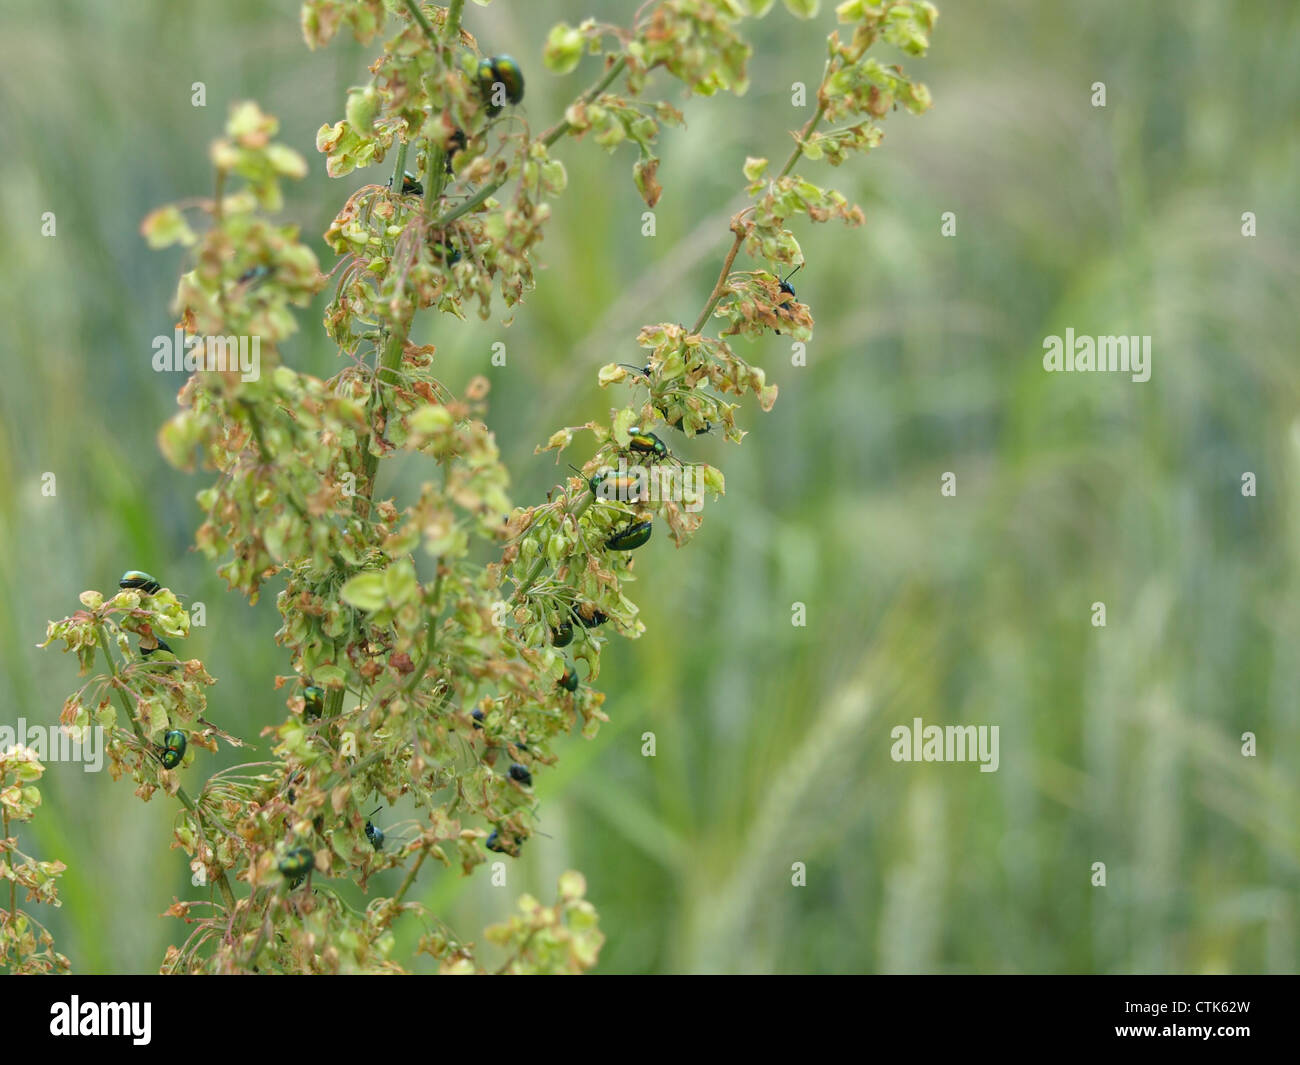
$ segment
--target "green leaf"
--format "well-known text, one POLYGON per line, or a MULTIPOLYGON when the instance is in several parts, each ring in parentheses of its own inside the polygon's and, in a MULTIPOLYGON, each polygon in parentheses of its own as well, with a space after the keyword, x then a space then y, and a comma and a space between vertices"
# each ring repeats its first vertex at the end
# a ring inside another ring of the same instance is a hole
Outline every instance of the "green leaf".
POLYGON ((193 245, 198 238, 185 220, 179 209, 173 206, 167 206, 151 212, 141 224, 141 232, 152 249, 161 249, 177 243, 187 247, 193 245))
POLYGON ((577 66, 582 56, 584 45, 583 35, 579 30, 565 23, 559 23, 551 29, 544 47, 543 58, 547 68, 557 74, 568 74, 577 66))
POLYGON ((384 577, 382 573, 364 573, 351 578, 340 590, 341 597, 352 606, 365 611, 375 611, 384 606, 387 600, 384 577))
POLYGON ((347 672, 341 667, 333 665, 322 665, 315 668, 311 674, 314 682, 323 687, 340 687, 346 684, 347 672))
POLYGON ((820 7, 820 0, 784 0, 786 8, 795 16, 802 19, 809 19, 814 17, 818 14, 820 7))
POLYGON ((414 570, 409 560, 401 560, 388 567, 383 576, 387 602, 394 607, 410 601, 418 592, 418 584, 414 570))

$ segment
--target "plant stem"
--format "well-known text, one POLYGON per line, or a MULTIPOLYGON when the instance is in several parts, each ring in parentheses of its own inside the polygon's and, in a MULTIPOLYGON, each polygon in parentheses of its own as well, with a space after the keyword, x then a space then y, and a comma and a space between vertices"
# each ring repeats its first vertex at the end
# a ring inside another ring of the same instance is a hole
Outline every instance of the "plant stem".
POLYGON ((405 171, 405 162, 407 157, 409 145, 405 139, 399 142, 391 186, 396 193, 400 195, 405 171))
MULTIPOLYGON (((376 372, 379 381, 398 370, 411 325, 411 320, 391 326, 376 372)), ((440 229, 476 208, 507 182, 508 176, 482 187, 469 199, 451 211, 430 223, 432 229, 440 229)), ((364 504, 368 511, 373 498, 374 481, 380 458, 367 447, 363 459, 363 477, 355 498, 358 510, 364 504)), ((626 57, 620 57, 598 81, 578 98, 579 103, 590 102, 608 87, 627 66, 626 57)), ((563 119, 543 134, 540 141, 550 147, 573 128, 567 119, 563 119)), ((398 161, 394 176, 394 187, 399 189, 407 147, 404 141, 399 147, 398 161)), ((458 26, 463 0, 449 7, 446 26, 458 26)), ((435 181, 440 182, 445 176, 439 164, 439 173, 433 176, 426 188, 426 197, 433 189, 435 181)), ((331 692, 331 709, 336 694, 341 706, 342 693, 331 692)), ((441 152, 431 151, 431 156, 440 156, 441 152)), ((415 0, 407 0, 410 7, 415 0)), ((382 409, 382 398, 377 402, 382 409)))
MULTIPOLYGON (((805 139, 815 130, 825 113, 825 104, 820 104, 816 112, 800 132, 800 140, 805 139)), ((803 148, 801 142, 796 142, 795 148, 777 177, 778 180, 787 176, 803 153, 803 148)))
POLYGON ((391 900, 394 906, 400 904, 405 895, 414 882, 416 876, 428 854, 428 848, 424 847, 417 860, 410 869, 396 893, 391 900))
POLYGON ((449 42, 459 34, 462 14, 465 0, 450 0, 446 13, 443 26, 444 40, 449 42))
POLYGON ((514 963, 518 961, 523 955, 532 939, 536 935, 537 929, 535 928, 530 930, 515 952, 511 956, 496 972, 495 975, 504 975, 514 963))
MULTIPOLYGON (((106 630, 101 622, 97 627, 100 648, 105 656, 113 681, 113 685, 123 709, 133 729, 143 748, 149 749, 149 742, 127 700, 125 693, 118 683, 120 675, 117 665, 110 652, 106 630)), ((223 869, 219 871, 215 881, 228 908, 233 910, 237 903, 223 869)), ((200 815, 196 805, 183 788, 177 787, 176 796, 188 810, 199 819, 200 815)))
MULTIPOLYGON (((484 202, 509 181, 508 175, 482 186, 472 197, 433 222, 435 228, 440 228, 470 212, 484 202)), ((614 63, 601 79, 578 98, 578 103, 589 103, 608 87, 626 67, 627 59, 623 57, 614 63)), ((572 126, 567 119, 563 119, 542 135, 539 141, 549 148, 572 130, 572 126)))
MULTIPOLYGON (((731 229, 735 236, 714 287, 704 308, 691 329, 691 333, 698 334, 726 292, 726 284, 732 267, 748 232, 743 216, 754 208, 748 206, 732 218, 731 229)), ((820 103, 817 111, 805 124, 790 156, 777 176, 777 181, 787 176, 803 153, 802 140, 815 130, 824 115, 825 105, 820 103)), ((537 559, 512 597, 521 601, 537 580, 545 566, 546 560, 544 555, 537 559)), ((626 65, 626 59, 620 59, 595 86, 580 98, 584 101, 590 101, 606 88, 626 65)), ((479 194, 442 220, 449 221, 471 209, 502 185, 504 181, 480 190, 479 194)), ((571 128, 566 118, 542 138, 548 146, 571 128)), ((575 518, 579 517, 591 503, 595 496, 588 496, 569 513, 575 518)), ((829 72, 829 64, 823 78, 829 72)))
MULTIPOLYGON (((727 280, 732 266, 748 231, 739 220, 751 207, 733 217, 731 228, 735 235, 735 239, 706 305, 700 316, 691 329, 691 333, 699 333, 725 293, 727 280)), ((818 109, 801 130, 794 148, 775 180, 780 180, 788 176, 803 153, 803 142, 816 128, 825 114, 825 103, 819 103, 818 109)))
POLYGON ((745 208, 732 219, 731 228, 735 236, 732 246, 724 262, 717 281, 703 310, 691 329, 691 334, 698 334, 725 293, 727 280, 732 266, 742 245, 748 230, 741 218, 753 208, 745 208))
MULTIPOLYGON (((392 375, 400 366, 403 351, 412 323, 409 318, 391 328, 376 371, 376 380, 381 383, 386 375, 392 375)), ((430 145, 427 152, 424 212, 427 218, 445 186, 444 152, 430 145)), ((357 492, 357 506, 364 500, 368 515, 373 500, 374 480, 377 473, 379 456, 367 448, 363 458, 363 483, 357 492)), ((449 41, 458 34, 464 0, 452 0, 443 25, 444 39, 449 41)), ((392 187, 400 192, 408 146, 404 140, 399 146, 392 187)), ((436 44, 437 39, 415 0, 406 0, 408 9, 436 44)), ((336 712, 341 706, 343 692, 330 692, 330 709, 336 712)), ((377 408, 382 411, 384 407, 382 393, 377 390, 375 397, 377 408)))
POLYGON ((347 769, 330 785, 331 789, 346 781, 364 769, 387 757, 387 752, 381 750, 370 754, 347 769))
MULTIPOLYGON (((10 878, 9 887, 9 927, 11 931, 16 927, 16 881, 10 878)), ((9 835, 9 816, 6 809, 3 813, 3 837, 7 839, 9 835)), ((7 859, 7 864, 12 865, 12 859, 7 859)))
MULTIPOLYGON (((522 600, 526 594, 536 581, 547 561, 546 555, 540 555, 526 575, 523 581, 515 591, 513 598, 522 600)), ((595 494, 588 491, 584 496, 567 515, 575 519, 579 518, 592 503, 595 499, 595 494)))
POLYGON ((437 44, 437 38, 432 27, 425 16, 416 0, 405 0, 406 6, 413 18, 419 25, 425 34, 433 43, 437 44))

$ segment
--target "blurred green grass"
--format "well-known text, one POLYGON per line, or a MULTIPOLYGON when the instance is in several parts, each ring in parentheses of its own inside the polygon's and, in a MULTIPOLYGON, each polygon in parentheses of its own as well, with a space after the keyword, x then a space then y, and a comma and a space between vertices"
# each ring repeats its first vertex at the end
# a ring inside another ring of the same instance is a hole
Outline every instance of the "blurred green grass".
MULTIPOLYGON (((574 739, 539 785, 543 828, 502 889, 440 871, 425 880, 424 899, 469 939, 528 889, 546 898, 564 867, 583 869, 608 938, 600 971, 965 972, 1296 971, 1297 961, 1300 561, 1297 175, 1300 171, 1300 11, 1290 2, 1051 5, 947 0, 929 59, 908 64, 934 91, 932 114, 889 116, 884 146, 864 162, 817 174, 865 205, 866 227, 799 229, 809 266, 795 280, 818 321, 807 368, 795 368, 780 337, 737 346, 782 388, 771 414, 746 410, 743 448, 704 437, 676 448, 725 469, 729 489, 688 551, 656 538, 639 556, 645 638, 611 646, 602 675, 611 722, 594 743, 574 739), (1001 725, 1001 769, 891 762, 888 730, 913 719, 1001 725), (1064 332, 1153 335, 1153 380, 1043 373, 1041 338, 1064 332), (957 212, 958 236, 939 237, 940 213, 957 212), (957 498, 939 496, 942 472, 958 473, 957 498), (1244 731, 1259 736, 1259 758, 1240 757, 1244 731), (1107 83, 1108 107, 1089 106, 1092 82, 1107 83), (1107 863, 1108 887, 1089 886, 1092 862, 1107 863), (1258 474, 1258 498, 1240 496, 1244 470, 1258 474), (1258 214, 1259 236, 1239 235, 1244 210, 1258 214), (808 887, 789 886, 794 861, 808 864, 808 887), (1107 603, 1107 628, 1088 625, 1096 600, 1107 603), (640 757, 643 732, 657 734, 657 758, 640 757), (789 625, 794 601, 807 604, 807 628, 789 625)), ((311 55, 298 37, 296 5, 146 0, 108 6, 65 0, 5 18, 0 45, 7 151, 0 159, 0 210, 5 221, 0 458, 0 720, 53 721, 76 680, 70 658, 34 650, 48 620, 76 610, 76 595, 138 565, 208 605, 209 623, 186 643, 216 677, 211 716, 250 739, 283 713, 273 594, 250 609, 189 552, 203 478, 168 469, 154 443, 180 384, 151 373, 151 337, 170 331, 177 258, 146 251, 137 228, 149 208, 210 189, 206 152, 233 100, 258 98, 313 167, 285 209, 331 266, 318 235, 363 174, 329 182, 313 142, 375 53, 347 41, 311 55), (206 82, 208 107, 190 106, 192 82, 206 82), (57 238, 39 236, 45 210, 57 213, 57 238), (40 496, 43 472, 58 475, 57 497, 40 496)), ((692 320, 714 280, 745 155, 785 156, 792 81, 817 81, 831 12, 806 26, 778 11, 750 31, 757 48, 746 98, 683 101, 689 129, 665 132, 657 238, 644 239, 629 155, 571 142, 560 149, 571 179, 542 249, 538 288, 509 324, 425 320, 416 338, 438 344, 440 372, 454 390, 480 372, 492 378, 491 418, 521 502, 541 498, 559 473, 532 449, 556 427, 598 417, 624 397, 594 387, 597 366, 634 357, 640 323, 692 320), (495 340, 507 343, 508 367, 488 365, 495 340)), ((183 929, 158 914, 191 887, 181 852, 166 849, 172 810, 74 766, 52 765, 27 850, 68 863, 51 929, 80 972, 152 971, 183 929)), ((565 79, 542 72, 539 46, 551 21, 588 15, 626 21, 636 3, 498 3, 466 15, 484 45, 519 56, 529 74, 526 119, 544 126, 591 77, 590 62, 565 79)), ((321 376, 337 368, 314 307, 286 357, 321 376)), ((407 497, 424 472, 409 462, 387 489, 407 497)))

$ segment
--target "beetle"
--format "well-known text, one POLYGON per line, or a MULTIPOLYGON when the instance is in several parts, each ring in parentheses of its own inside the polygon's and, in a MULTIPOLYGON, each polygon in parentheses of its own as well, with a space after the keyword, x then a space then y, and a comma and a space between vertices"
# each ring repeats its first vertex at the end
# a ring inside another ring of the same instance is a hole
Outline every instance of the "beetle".
POLYGON ((494 829, 488 837, 485 844, 490 851, 516 856, 518 846, 517 841, 512 847, 503 841, 498 831, 494 829))
POLYGON ((371 818, 382 809, 382 805, 369 815, 365 825, 365 833, 368 840, 376 851, 382 850, 385 838, 384 832, 372 823, 371 818))
POLYGON ((243 272, 236 280, 236 284, 247 284, 252 287, 269 277, 271 273, 271 268, 264 264, 258 264, 243 272))
MULTIPOLYGON (((603 466, 593 475, 585 479, 588 487, 592 494, 603 500, 615 500, 623 502, 631 502, 640 498, 643 490, 640 477, 635 474, 619 475, 613 467, 603 466)), ((582 472, 577 467, 569 466, 582 477, 582 472)))
POLYGON ((160 757, 163 767, 169 770, 176 768, 182 760, 187 750, 187 739, 185 733, 180 730, 170 730, 163 736, 163 752, 160 757))
POLYGON ((584 628, 596 627, 605 623, 608 619, 607 615, 590 603, 585 602, 571 609, 584 628))
POLYGON ((137 589, 151 595, 160 591, 162 586, 156 579, 146 572, 137 570, 127 570, 119 580, 119 587, 123 589, 137 589))
MULTIPOLYGON (((424 188, 422 183, 417 176, 408 171, 404 171, 401 189, 401 195, 414 195, 418 196, 423 194, 424 188)), ((392 179, 390 178, 388 184, 391 188, 392 183, 392 179)))
POLYGON ((494 116, 501 112, 503 103, 518 104, 524 97, 524 77, 517 61, 507 54, 481 58, 477 68, 478 87, 486 103, 489 116, 494 116))
MULTIPOLYGON (((696 430, 693 435, 703 435, 711 433, 715 428, 712 423, 706 420, 703 428, 696 430)), ((684 420, 684 415, 679 417, 676 421, 668 423, 672 428, 685 433, 684 420)))
POLYGON ((308 847, 299 847, 288 851, 278 864, 278 869, 285 878, 293 882, 292 886, 296 886, 306 875, 314 869, 315 861, 313 852, 308 847))
POLYGON ((667 458, 669 454, 668 448, 658 436, 651 432, 643 431, 638 427, 631 427, 629 431, 629 448, 633 451, 646 454, 652 454, 661 459, 667 458))
POLYGON ((151 664, 168 663, 163 668, 169 670, 180 668, 180 660, 165 641, 156 638, 156 646, 147 649, 142 646, 140 652, 143 659, 151 664))
POLYGON ((616 532, 607 539, 605 545, 608 549, 618 551, 630 551, 644 545, 650 539, 653 528, 652 519, 640 522, 632 523, 616 532))
POLYGON ((325 693, 320 687, 312 685, 305 688, 303 692, 304 704, 304 717, 310 720, 320 717, 323 712, 325 693))
POLYGON ((466 149, 467 145, 466 133, 461 128, 456 128, 448 139, 445 151, 444 166, 446 174, 450 175, 454 174, 452 160, 455 154, 466 149))
POLYGON ((482 723, 485 719, 485 715, 482 709, 476 709, 472 711, 471 716, 474 721, 473 729, 480 730, 484 729, 482 723))
POLYGON ((553 647, 564 647, 570 644, 573 639, 573 628, 572 623, 566 620, 561 622, 551 630, 553 647))
POLYGON ((445 240, 443 236, 431 235, 429 239, 429 245, 436 261, 440 261, 449 266, 455 265, 462 258, 460 249, 445 240))
POLYGON ((802 263, 796 267, 783 279, 779 279, 779 289, 783 294, 787 294, 793 299, 796 295, 795 290, 789 282, 789 278, 802 269, 804 264, 802 263))
POLYGON ((533 782, 531 773, 526 767, 518 763, 512 763, 509 768, 508 773, 510 778, 526 787, 531 787, 533 782))
MULTIPOLYGON (((779 279, 778 284, 780 292, 790 296, 793 302, 796 297, 795 290, 788 280, 805 265, 801 263, 788 273, 784 279, 779 279)), ((775 308, 777 315, 784 317, 789 317, 789 312, 784 309, 784 304, 775 308)), ((781 335, 780 330, 775 330, 777 335, 781 335)))
POLYGON ((557 683, 559 687, 570 692, 576 692, 579 686, 579 678, 575 668, 566 667, 563 674, 557 683))

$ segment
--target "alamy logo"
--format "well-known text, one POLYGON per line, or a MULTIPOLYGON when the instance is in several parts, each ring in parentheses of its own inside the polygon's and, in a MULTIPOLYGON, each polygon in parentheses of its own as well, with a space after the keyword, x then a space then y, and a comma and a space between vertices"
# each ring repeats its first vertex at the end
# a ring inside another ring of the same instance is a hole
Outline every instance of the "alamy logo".
POLYGON ((1143 383, 1151 378, 1151 336, 1075 336, 1073 328, 1067 328, 1065 336, 1049 335, 1043 341, 1044 354, 1042 367, 1049 372, 1086 372, 1090 371, 1130 373, 1134 382, 1143 383))
POLYGON ((51 1005, 50 1033, 54 1036, 131 1036, 134 1045, 149 1045, 151 1038, 151 1003, 114 1003, 80 1002, 79 996, 72 994, 70 1002, 56 1002, 51 1005))
POLYGON ((703 509, 703 468, 696 465, 683 466, 677 465, 629 466, 623 458, 616 467, 608 467, 591 480, 594 495, 601 500, 634 503, 640 501, 684 501, 684 510, 694 513, 703 509))
POLYGON ((178 371, 193 373, 200 370, 229 372, 239 372, 243 382, 256 380, 260 375, 260 336, 220 336, 214 337, 188 336, 178 328, 172 337, 158 336, 154 338, 152 367, 158 373, 178 371))
POLYGON ((75 736, 58 725, 28 725, 25 718, 19 717, 15 725, 0 725, 0 752, 7 752, 16 746, 25 746, 42 762, 82 762, 84 772, 97 772, 102 769, 104 761, 103 727, 95 726, 77 730, 81 736, 75 736))
POLYGON ((936 725, 924 726, 921 718, 915 718, 911 727, 900 725, 891 729, 891 737, 895 741, 890 751, 894 761, 941 761, 946 762, 979 761, 981 772, 995 772, 999 766, 999 726, 950 725, 945 727, 936 725))

